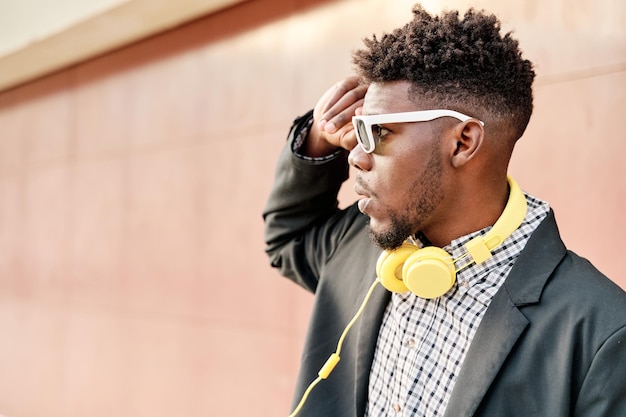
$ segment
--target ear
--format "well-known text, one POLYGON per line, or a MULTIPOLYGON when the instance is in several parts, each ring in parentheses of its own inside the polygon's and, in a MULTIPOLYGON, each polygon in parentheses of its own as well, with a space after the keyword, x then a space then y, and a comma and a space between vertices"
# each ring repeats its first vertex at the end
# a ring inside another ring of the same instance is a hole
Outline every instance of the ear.
POLYGON ((468 163, 476 155, 484 140, 484 128, 481 123, 475 120, 468 120, 468 121, 460 123, 454 128, 454 137, 456 142, 451 157, 451 162, 454 167, 458 168, 468 163))

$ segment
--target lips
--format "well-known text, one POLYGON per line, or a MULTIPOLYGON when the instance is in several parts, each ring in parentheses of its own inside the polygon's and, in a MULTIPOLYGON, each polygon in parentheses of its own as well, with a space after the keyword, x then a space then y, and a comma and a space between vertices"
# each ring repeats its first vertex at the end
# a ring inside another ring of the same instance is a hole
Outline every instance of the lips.
POLYGON ((358 208, 362 213, 366 214, 367 207, 371 200, 372 194, 368 189, 366 185, 362 181, 359 177, 357 177, 354 186, 354 191, 361 197, 358 201, 358 208))
POLYGON ((354 187, 354 191, 359 195, 363 197, 370 198, 371 198, 373 194, 361 178, 362 177, 357 177, 355 181, 354 187))

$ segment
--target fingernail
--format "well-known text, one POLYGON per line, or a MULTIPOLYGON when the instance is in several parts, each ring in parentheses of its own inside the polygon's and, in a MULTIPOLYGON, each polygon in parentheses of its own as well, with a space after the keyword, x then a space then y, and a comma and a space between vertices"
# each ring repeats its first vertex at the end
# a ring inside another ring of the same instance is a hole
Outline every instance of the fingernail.
POLYGON ((333 133, 337 130, 335 125, 333 122, 329 122, 325 124, 324 129, 325 131, 329 133, 333 133))
POLYGON ((326 119, 323 119, 319 121, 317 125, 320 130, 324 130, 324 126, 326 125, 327 121, 326 119))

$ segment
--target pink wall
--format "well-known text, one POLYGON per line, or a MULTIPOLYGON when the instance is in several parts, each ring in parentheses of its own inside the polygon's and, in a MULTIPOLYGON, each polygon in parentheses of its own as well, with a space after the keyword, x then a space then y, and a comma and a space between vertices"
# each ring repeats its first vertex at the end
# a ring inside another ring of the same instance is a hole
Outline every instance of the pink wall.
MULTIPOLYGON (((409 2, 391 7, 388 1, 252 1, 20 87, 0 93, 0 335, 0 414, 10 417, 54 416, 287 416, 311 298, 270 269, 264 253, 261 212, 274 174, 274 165, 292 118, 308 109, 327 86, 350 72, 350 51, 361 46, 360 38, 399 26, 410 18, 409 2)), ((625 141, 619 125, 626 115, 626 7, 607 0, 588 6, 586 1, 528 1, 523 5, 488 0, 473 3, 499 13, 507 30, 513 28, 528 56, 537 63, 536 112, 510 168, 524 189, 553 203, 566 243, 623 286, 626 282, 618 267, 626 229, 625 141)), ((349 183, 341 193, 344 204, 354 198, 349 183)), ((467 1, 447 1, 443 5, 466 8, 467 1)))

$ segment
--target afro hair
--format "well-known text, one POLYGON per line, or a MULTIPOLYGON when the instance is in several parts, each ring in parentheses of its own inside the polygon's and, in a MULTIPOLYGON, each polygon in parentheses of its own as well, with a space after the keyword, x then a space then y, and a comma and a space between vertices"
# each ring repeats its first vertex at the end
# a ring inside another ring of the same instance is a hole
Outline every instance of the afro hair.
POLYGON ((445 11, 439 16, 432 16, 418 4, 413 7, 413 20, 390 33, 364 40, 365 49, 357 50, 353 56, 356 71, 365 82, 409 81, 413 86, 412 91, 433 104, 446 106, 488 120, 501 120, 506 123, 515 139, 519 138, 525 130, 531 115, 533 106, 532 85, 535 76, 532 63, 523 58, 517 42, 509 32, 501 36, 499 19, 495 16, 470 8, 461 19, 457 11, 445 11))

